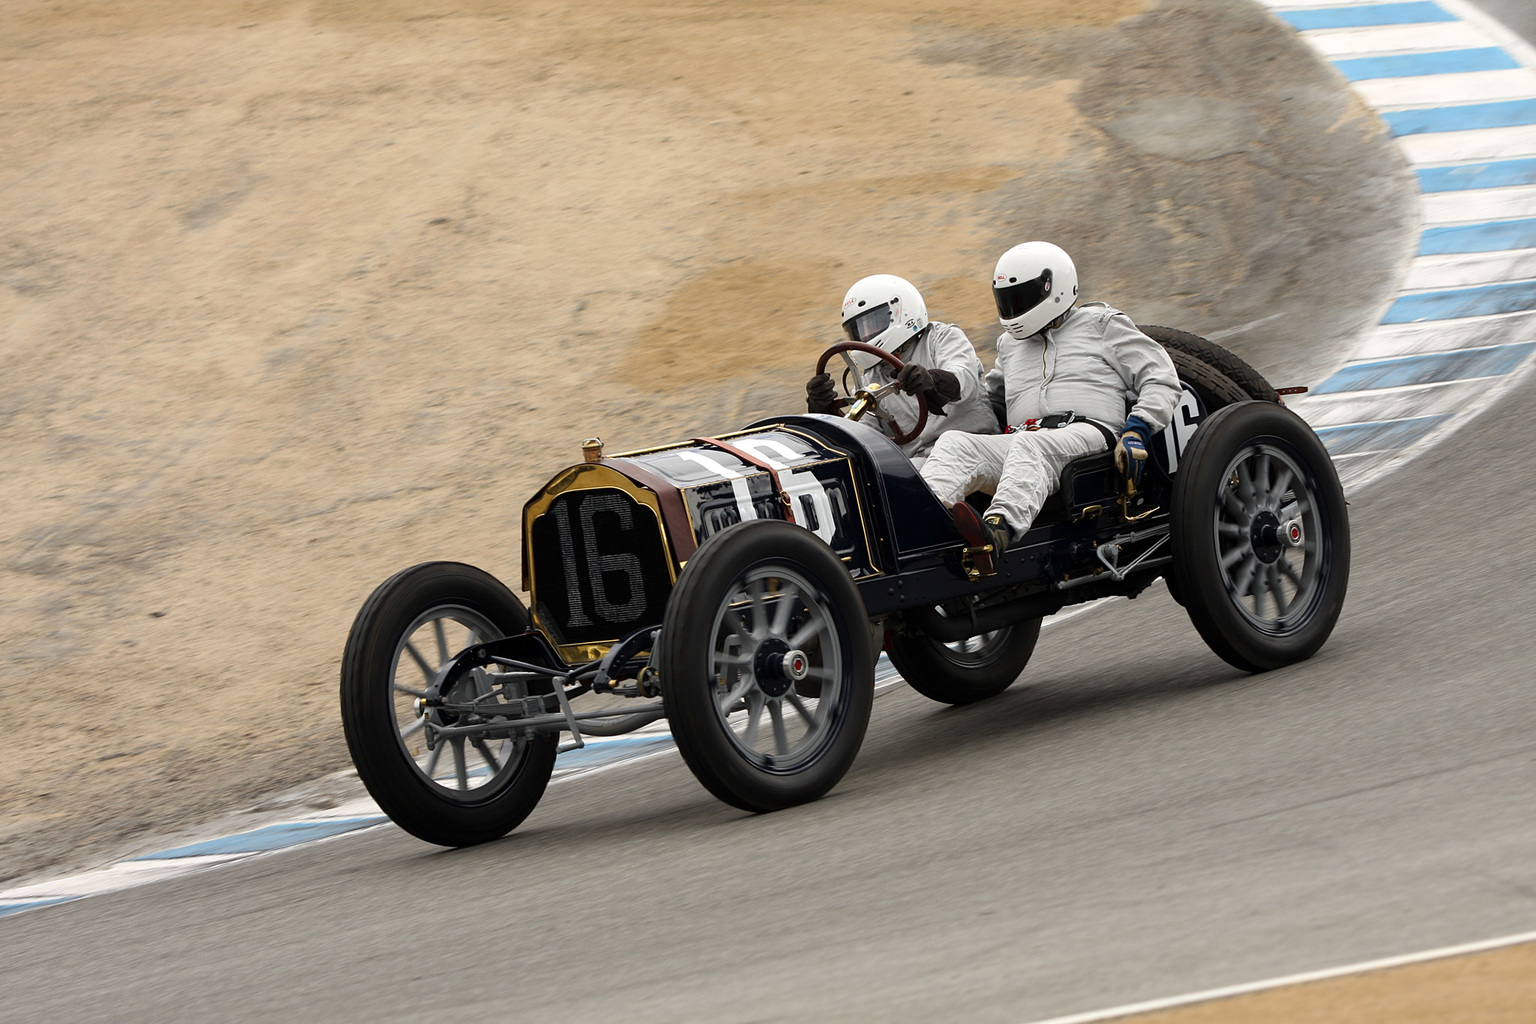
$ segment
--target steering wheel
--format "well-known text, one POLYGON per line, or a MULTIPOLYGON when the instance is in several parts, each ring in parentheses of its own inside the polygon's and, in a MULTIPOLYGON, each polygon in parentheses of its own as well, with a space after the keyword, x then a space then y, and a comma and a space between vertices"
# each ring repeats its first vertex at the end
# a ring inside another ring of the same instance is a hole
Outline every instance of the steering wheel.
POLYGON ((880 408, 881 397, 899 389, 895 381, 885 384, 868 382, 858 364, 847 353, 855 351, 876 355, 888 364, 898 375, 905 365, 902 360, 892 353, 863 342, 845 341, 832 344, 821 354, 816 367, 816 374, 826 373, 826 366, 833 355, 840 354, 853 374, 855 387, 850 396, 852 403, 844 414, 847 419, 858 421, 865 413, 873 411, 877 419, 886 425, 897 445, 905 445, 920 435, 928 420, 929 408, 925 395, 917 393, 918 417, 915 427, 909 432, 904 432, 891 414, 880 408))

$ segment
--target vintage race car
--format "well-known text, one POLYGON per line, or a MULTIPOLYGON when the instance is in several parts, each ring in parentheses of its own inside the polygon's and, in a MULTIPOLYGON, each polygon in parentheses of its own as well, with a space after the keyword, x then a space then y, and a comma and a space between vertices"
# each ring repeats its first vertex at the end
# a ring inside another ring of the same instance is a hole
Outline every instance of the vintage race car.
MULTIPOLYGON (((341 675, 341 714, 352 759, 373 798, 400 826, 428 842, 458 847, 494 839, 516 827, 537 805, 561 751, 665 719, 688 766, 715 797, 749 811, 768 811, 816 799, 836 785, 856 757, 871 713, 876 660, 883 649, 909 685, 933 700, 959 705, 997 695, 1019 678, 1035 647, 1043 617, 1072 604, 1118 595, 1132 598, 1162 577, 1210 648, 1234 666, 1257 672, 1308 658, 1326 641, 1340 613, 1349 573, 1349 534, 1344 496, 1326 448, 1261 375, 1231 353, 1183 331, 1146 327, 1173 357, 1186 395, 1169 428, 1153 439, 1151 466, 1137 488, 1117 472, 1109 452, 1076 460, 1030 531, 993 562, 990 549, 967 540, 898 447, 859 417, 881 415, 882 389, 854 373, 846 416, 780 415, 728 434, 613 456, 587 441, 582 461, 556 474, 523 508, 523 581, 532 609, 489 573, 461 563, 429 562, 404 570, 378 586, 359 611, 347 641, 341 675)), ((822 355, 827 360, 857 344, 845 341, 822 355)))

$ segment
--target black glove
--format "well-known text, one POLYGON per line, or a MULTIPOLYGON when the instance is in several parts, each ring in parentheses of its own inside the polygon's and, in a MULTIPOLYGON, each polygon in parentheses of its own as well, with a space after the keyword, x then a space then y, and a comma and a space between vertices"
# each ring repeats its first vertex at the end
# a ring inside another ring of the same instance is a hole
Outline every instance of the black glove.
POLYGON ((959 380, 952 372, 941 369, 929 369, 917 363, 907 363, 896 378, 901 390, 914 395, 921 394, 925 396, 932 414, 944 415, 947 403, 959 400, 961 392, 959 380))
POLYGON ((837 414, 847 401, 839 396, 832 378, 828 373, 821 373, 811 378, 806 385, 807 399, 807 412, 812 413, 837 414))
POLYGON ((905 364, 896 379, 900 390, 912 395, 926 394, 934 389, 934 381, 931 371, 919 363, 911 362, 905 364))

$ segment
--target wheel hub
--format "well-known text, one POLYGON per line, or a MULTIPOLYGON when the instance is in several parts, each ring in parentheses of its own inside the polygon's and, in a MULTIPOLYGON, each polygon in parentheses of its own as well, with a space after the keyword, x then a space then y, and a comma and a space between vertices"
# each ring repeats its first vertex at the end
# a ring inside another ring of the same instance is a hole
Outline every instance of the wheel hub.
POLYGON ((1252 518, 1249 529, 1251 546, 1254 553, 1261 562, 1271 564, 1278 560, 1282 552, 1285 541, 1282 534, 1280 519, 1272 511, 1262 510, 1252 518))
POLYGON ((754 657, 754 675, 758 688, 769 697, 778 697, 788 692, 794 683, 802 681, 808 676, 809 662, 804 652, 790 648, 785 641, 776 637, 769 637, 759 646, 754 657))

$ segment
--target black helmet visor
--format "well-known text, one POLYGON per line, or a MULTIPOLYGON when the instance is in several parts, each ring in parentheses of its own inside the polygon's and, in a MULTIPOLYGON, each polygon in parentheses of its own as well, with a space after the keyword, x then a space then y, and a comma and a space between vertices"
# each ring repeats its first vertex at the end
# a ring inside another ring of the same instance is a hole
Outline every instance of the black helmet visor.
POLYGON ((1000 318, 1004 320, 1014 319, 1043 302, 1051 293, 1053 275, 1050 268, 1045 268, 1039 277, 1026 281, 994 286, 994 295, 1000 318))
POLYGON ((866 343, 886 330, 892 322, 891 308, 888 302, 866 310, 843 323, 844 330, 851 341, 866 343))

